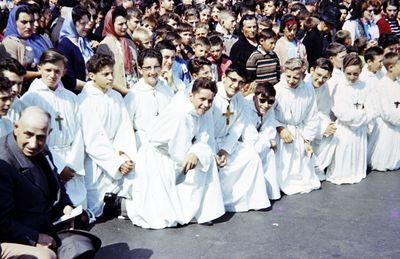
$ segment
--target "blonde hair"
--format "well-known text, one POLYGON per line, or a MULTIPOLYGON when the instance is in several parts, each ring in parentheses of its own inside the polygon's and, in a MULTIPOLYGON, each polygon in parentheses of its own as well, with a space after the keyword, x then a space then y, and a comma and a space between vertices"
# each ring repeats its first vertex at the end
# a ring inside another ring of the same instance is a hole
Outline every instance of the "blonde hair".
POLYGON ((304 70, 304 65, 305 65, 303 61, 299 58, 292 58, 288 60, 287 60, 284 65, 285 71, 287 70, 294 71, 299 70, 303 72, 304 70))
POLYGON ((152 33, 150 30, 144 27, 139 27, 133 32, 132 37, 135 43, 136 42, 143 42, 145 39, 150 38, 151 38, 153 34, 152 33))

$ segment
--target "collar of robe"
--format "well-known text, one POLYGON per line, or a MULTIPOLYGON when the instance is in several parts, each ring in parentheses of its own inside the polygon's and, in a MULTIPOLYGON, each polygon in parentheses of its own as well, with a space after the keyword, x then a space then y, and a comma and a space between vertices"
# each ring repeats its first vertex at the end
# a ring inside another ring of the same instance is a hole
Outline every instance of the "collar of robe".
POLYGON ((85 85, 83 89, 82 88, 82 93, 84 93, 94 95, 106 95, 110 93, 112 89, 113 88, 108 89, 105 93, 100 90, 99 88, 95 87, 93 81, 88 81, 85 85))
POLYGON ((154 87, 145 82, 143 78, 141 78, 135 85, 135 89, 142 91, 151 91, 162 86, 162 80, 158 79, 156 85, 154 87))
POLYGON ((64 89, 63 83, 59 82, 55 90, 50 89, 43 81, 41 78, 36 78, 31 84, 29 88, 29 91, 35 90, 40 91, 59 91, 63 89, 64 89))

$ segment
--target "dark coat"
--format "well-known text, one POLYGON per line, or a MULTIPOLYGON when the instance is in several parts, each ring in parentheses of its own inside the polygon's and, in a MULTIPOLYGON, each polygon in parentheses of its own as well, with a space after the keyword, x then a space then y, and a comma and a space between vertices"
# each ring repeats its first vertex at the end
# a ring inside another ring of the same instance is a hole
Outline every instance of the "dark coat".
POLYGON ((54 166, 50 164, 49 160, 52 161, 50 152, 44 151, 30 159, 23 155, 18 147, 15 139, 13 133, 0 138, 0 238, 0 242, 10 242, 31 245, 36 245, 39 233, 44 233, 50 235, 57 240, 56 231, 51 223, 61 216, 63 208, 67 205, 72 205, 71 201, 66 193, 54 166))
POLYGON ((302 42, 306 49, 307 55, 307 60, 309 64, 310 67, 313 66, 316 60, 321 57, 325 57, 324 40, 325 40, 323 34, 316 28, 314 28, 308 32, 307 33, 302 42))

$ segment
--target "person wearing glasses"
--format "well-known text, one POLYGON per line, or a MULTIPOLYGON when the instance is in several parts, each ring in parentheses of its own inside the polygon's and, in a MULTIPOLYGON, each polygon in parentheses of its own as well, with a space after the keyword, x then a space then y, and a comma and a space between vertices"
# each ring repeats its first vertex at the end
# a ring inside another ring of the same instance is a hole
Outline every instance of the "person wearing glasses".
POLYGON ((222 81, 217 83, 218 88, 218 92, 215 98, 212 110, 212 117, 214 129, 209 130, 214 133, 214 147, 216 155, 216 161, 219 168, 219 173, 223 195, 225 210, 231 212, 244 212, 252 209, 256 210, 268 208, 270 204, 267 193, 265 183, 262 163, 258 154, 253 147, 246 145, 239 140, 247 123, 245 108, 245 100, 240 91, 246 84, 245 78, 246 74, 246 70, 241 66, 234 63, 228 67, 222 78, 222 81))
POLYGON ((148 142, 147 133, 154 120, 159 114, 169 103, 174 94, 171 88, 160 77, 161 73, 162 55, 160 52, 154 49, 144 49, 139 55, 138 61, 139 65, 139 72, 141 73, 142 77, 129 91, 124 99, 130 118, 133 123, 133 127, 136 132, 136 142, 138 148, 148 142))
POLYGON ((263 82, 259 84, 258 82, 253 95, 246 96, 246 111, 248 122, 243 135, 243 142, 253 146, 259 155, 262 162, 264 175, 268 196, 272 200, 276 200, 281 197, 276 168, 276 160, 275 156, 276 148, 276 128, 278 124, 275 118, 274 108, 276 92, 271 83, 267 82, 263 82))

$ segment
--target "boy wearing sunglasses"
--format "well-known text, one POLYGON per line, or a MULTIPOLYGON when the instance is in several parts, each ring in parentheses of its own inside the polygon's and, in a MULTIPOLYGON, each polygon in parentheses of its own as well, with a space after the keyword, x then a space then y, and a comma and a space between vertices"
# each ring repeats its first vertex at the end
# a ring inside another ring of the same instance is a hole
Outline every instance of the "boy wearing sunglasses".
POLYGON ((276 92, 272 84, 268 82, 263 83, 257 83, 254 94, 246 97, 246 113, 248 117, 248 122, 245 128, 243 136, 243 142, 254 147, 262 160, 264 176, 266 183, 268 197, 272 200, 276 200, 281 197, 280 190, 276 173, 275 156, 276 146, 275 136, 276 138, 276 128, 278 124, 275 118, 274 107, 276 92))

